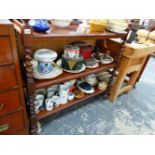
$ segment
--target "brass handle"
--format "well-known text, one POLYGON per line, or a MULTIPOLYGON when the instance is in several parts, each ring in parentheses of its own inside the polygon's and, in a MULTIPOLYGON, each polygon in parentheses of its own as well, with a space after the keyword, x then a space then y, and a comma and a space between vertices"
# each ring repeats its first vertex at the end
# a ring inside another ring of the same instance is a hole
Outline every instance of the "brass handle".
POLYGON ((0 103, 0 108, 1 110, 4 106, 4 104, 0 103))
POLYGON ((3 124, 5 125, 1 125, 0 128, 0 132, 3 132, 9 129, 10 127, 10 125, 8 124, 3 124))

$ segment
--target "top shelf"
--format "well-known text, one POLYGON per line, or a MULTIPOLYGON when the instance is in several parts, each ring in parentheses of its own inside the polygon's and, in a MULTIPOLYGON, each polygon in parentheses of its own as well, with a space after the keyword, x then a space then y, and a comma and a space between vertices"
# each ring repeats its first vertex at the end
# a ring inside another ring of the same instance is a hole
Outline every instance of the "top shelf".
POLYGON ((92 40, 93 36, 95 38, 101 39, 105 38, 103 39, 112 38, 116 38, 125 36, 127 34, 121 34, 109 32, 105 30, 103 33, 99 32, 91 32, 90 33, 89 28, 83 28, 79 26, 75 25, 71 25, 67 28, 62 29, 58 28, 51 28, 52 30, 48 33, 39 33, 33 32, 33 37, 36 38, 50 38, 48 37, 53 38, 65 38, 66 40, 66 36, 68 38, 75 38, 79 37, 84 38, 88 38, 86 39, 91 38, 92 40))
MULTIPOLYGON (((127 34, 128 33, 124 33, 122 34, 110 32, 105 30, 104 32, 90 32, 89 29, 90 28, 82 27, 79 25, 71 25, 67 28, 60 28, 52 27, 52 24, 51 26, 51 31, 50 31, 46 33, 38 33, 32 30, 32 35, 31 35, 34 42, 36 41, 45 39, 46 41, 50 40, 49 41, 53 39, 54 40, 61 40, 66 39, 64 40, 71 39, 78 39, 82 40, 87 39, 101 39, 118 38, 125 38, 127 34)), ((23 29, 25 28, 25 24, 18 22, 20 21, 14 20, 12 21, 16 30, 20 33, 24 32, 23 29)), ((28 26, 27 29, 32 27, 28 26)))

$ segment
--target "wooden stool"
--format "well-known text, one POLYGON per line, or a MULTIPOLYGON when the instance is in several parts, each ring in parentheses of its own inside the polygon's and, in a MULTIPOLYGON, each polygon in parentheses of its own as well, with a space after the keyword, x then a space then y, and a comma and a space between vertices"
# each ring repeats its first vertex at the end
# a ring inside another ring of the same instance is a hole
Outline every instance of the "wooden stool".
POLYGON ((140 74, 144 64, 149 55, 153 53, 155 50, 155 46, 153 45, 149 46, 133 43, 135 44, 126 44, 126 47, 121 59, 120 65, 118 70, 118 74, 114 83, 111 90, 109 99, 113 102, 114 101, 118 98, 117 97, 123 93, 128 92, 132 89, 136 82, 139 75, 140 74), (123 86, 123 84, 128 74, 129 79, 126 86, 123 86))

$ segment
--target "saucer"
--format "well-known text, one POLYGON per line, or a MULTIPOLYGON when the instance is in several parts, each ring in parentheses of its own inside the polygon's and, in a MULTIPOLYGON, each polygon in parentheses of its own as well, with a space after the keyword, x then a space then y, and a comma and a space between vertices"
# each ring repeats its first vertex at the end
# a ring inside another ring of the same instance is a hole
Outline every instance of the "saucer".
POLYGON ((45 74, 41 74, 38 72, 38 68, 36 65, 33 70, 33 77, 36 79, 49 79, 54 78, 62 74, 63 72, 63 70, 57 67, 54 68, 52 72, 45 74))

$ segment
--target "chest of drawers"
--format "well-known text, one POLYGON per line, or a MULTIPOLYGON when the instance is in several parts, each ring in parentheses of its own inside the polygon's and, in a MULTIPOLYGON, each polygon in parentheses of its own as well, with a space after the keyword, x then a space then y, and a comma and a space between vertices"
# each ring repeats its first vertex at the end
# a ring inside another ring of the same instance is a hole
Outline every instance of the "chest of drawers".
POLYGON ((27 116, 26 109, 23 92, 21 76, 18 57, 17 53, 15 35, 13 26, 9 20, 0 20, 0 135, 9 134, 29 134, 29 129, 27 116))

